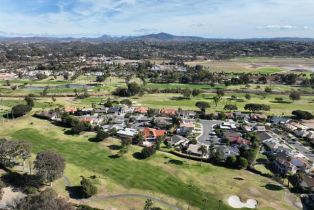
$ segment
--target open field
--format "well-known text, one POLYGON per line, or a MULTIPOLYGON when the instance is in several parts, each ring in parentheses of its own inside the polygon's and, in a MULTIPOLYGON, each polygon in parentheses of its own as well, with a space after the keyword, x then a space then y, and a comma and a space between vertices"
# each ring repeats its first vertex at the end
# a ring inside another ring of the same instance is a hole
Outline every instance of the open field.
POLYGON ((269 74, 281 72, 286 72, 294 70, 304 70, 310 72, 314 72, 314 59, 304 58, 290 58, 276 57, 272 58, 262 57, 243 57, 239 58, 234 59, 217 61, 211 60, 205 61, 203 60, 190 62, 186 62, 187 65, 193 66, 198 65, 202 65, 212 71, 217 72, 243 72, 260 73, 269 74))
POLYGON ((278 103, 275 101, 276 95, 267 95, 265 99, 264 96, 251 94, 252 98, 249 100, 245 99, 245 94, 226 94, 216 107, 212 99, 215 94, 202 94, 199 96, 189 99, 190 100, 180 98, 181 94, 147 94, 142 97, 133 97, 135 104, 150 106, 148 107, 161 108, 168 107, 177 108, 197 110, 197 107, 194 106, 197 101, 205 101, 210 102, 211 108, 206 111, 210 112, 219 111, 223 111, 224 105, 229 104, 233 104, 238 106, 239 110, 244 111, 245 104, 250 103, 254 103, 267 104, 271 106, 271 111, 267 114, 278 114, 280 115, 284 113, 289 115, 293 110, 300 109, 309 111, 313 113, 314 109, 313 102, 314 104, 314 96, 303 96, 301 100, 292 102, 287 95, 281 96, 287 103, 278 103), (235 100, 226 99, 232 95, 235 95, 238 99, 242 99, 245 101, 238 102, 235 100))
MULTIPOLYGON (((122 158, 114 158, 111 156, 117 153, 116 149, 120 144, 118 140, 112 139, 100 144, 89 142, 88 138, 92 137, 96 134, 86 133, 80 136, 64 135, 65 129, 54 126, 47 121, 36 119, 30 116, 26 116, 19 119, 7 122, 0 127, 1 137, 7 137, 18 140, 25 140, 32 143, 34 153, 44 150, 53 150, 65 157, 67 164, 65 174, 74 186, 78 184, 81 175, 87 176, 96 175, 98 178, 97 184, 100 189, 100 194, 106 195, 110 195, 122 193, 134 193, 149 194, 159 198, 184 209, 189 205, 193 209, 216 209, 218 204, 219 198, 225 202, 230 195, 237 194, 243 199, 254 198, 258 199, 258 205, 259 209, 266 209, 287 210, 294 209, 285 202, 285 190, 275 191, 267 188, 267 184, 274 183, 269 179, 258 176, 243 170, 241 171, 228 169, 221 167, 217 167, 210 164, 204 164, 179 158, 169 154, 160 152, 146 160, 138 160, 132 155, 141 149, 132 145, 127 155, 122 158), (240 181, 235 178, 240 178, 244 179, 240 181)), ((90 205, 102 207, 107 206, 122 206, 139 207, 144 201, 138 205, 136 200, 122 199, 118 199, 114 202, 89 202, 90 205)), ((53 184, 54 188, 63 196, 67 196, 62 178, 53 184)), ((221 209, 233 209, 222 204, 221 209)))
MULTIPOLYGON (((224 111, 223 109, 226 104, 233 104, 237 106, 240 111, 245 111, 244 108, 245 104, 250 103, 257 103, 271 105, 271 111, 265 113, 270 114, 279 114, 277 115, 285 114, 290 115, 292 111, 297 109, 306 110, 314 113, 314 96, 302 96, 301 99, 293 102, 289 98, 288 94, 284 95, 276 95, 270 94, 264 95, 250 94, 252 99, 245 99, 245 93, 226 93, 220 102, 216 106, 212 98, 216 95, 213 93, 204 93, 189 99, 183 99, 181 94, 172 94, 146 94, 141 97, 136 96, 129 98, 133 101, 134 105, 140 105, 147 106, 151 108, 163 108, 167 107, 174 108, 179 108, 191 110, 199 110, 194 104, 198 101, 205 101, 210 103, 211 107, 206 112, 224 111), (274 99, 278 97, 283 98, 283 103, 279 103, 274 99), (237 100, 230 100, 230 96, 236 96, 237 100)), ((116 100, 120 100, 123 98, 107 95, 109 96, 97 97, 91 97, 83 99, 76 99, 73 97, 56 97, 54 102, 51 98, 39 98, 35 100, 35 109, 39 110, 42 109, 46 109, 56 107, 80 107, 78 108, 90 107, 94 104, 97 104, 109 97, 116 100)), ((9 110, 15 105, 21 103, 25 103, 22 98, 17 98, 11 97, 9 98, 3 98, 0 102, 0 111, 4 113, 9 110)))

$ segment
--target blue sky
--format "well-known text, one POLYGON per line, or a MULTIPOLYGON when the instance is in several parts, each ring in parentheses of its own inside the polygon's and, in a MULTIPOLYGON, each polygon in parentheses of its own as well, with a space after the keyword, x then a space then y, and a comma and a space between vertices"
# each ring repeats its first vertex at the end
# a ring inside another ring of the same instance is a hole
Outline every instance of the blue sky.
POLYGON ((314 0, 0 0, 0 34, 9 35, 50 35, 97 36, 102 34, 119 35, 138 35, 152 33, 165 32, 180 35, 191 35, 215 38, 241 38, 264 37, 314 37, 314 0))

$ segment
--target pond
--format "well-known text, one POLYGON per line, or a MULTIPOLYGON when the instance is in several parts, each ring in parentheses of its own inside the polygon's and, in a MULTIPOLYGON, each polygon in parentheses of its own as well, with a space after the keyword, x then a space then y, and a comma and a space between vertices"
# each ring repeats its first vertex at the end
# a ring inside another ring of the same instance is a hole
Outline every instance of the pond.
POLYGON ((27 90, 35 90, 42 91, 47 87, 49 87, 49 89, 83 89, 87 88, 85 89, 90 89, 94 87, 93 85, 74 84, 64 84, 66 85, 49 86, 26 86, 22 89, 27 90))

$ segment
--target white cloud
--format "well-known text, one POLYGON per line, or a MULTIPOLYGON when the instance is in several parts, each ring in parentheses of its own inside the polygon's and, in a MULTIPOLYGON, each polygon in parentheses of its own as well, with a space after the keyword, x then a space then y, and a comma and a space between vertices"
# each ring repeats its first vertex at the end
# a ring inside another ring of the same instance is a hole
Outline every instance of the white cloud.
POLYGON ((264 26, 259 26, 256 28, 261 29, 274 29, 287 30, 296 29, 297 27, 298 26, 286 25, 268 25, 264 26))
MULTIPOLYGON (((312 0, 233 0, 199 0, 73 0, 69 1, 59 0, 44 0, 41 4, 46 1, 54 2, 58 7, 60 11, 35 13, 25 12, 9 2, 15 2, 12 0, 0 0, 0 30, 14 33, 65 34, 100 34, 127 35, 137 33, 166 32, 175 34, 196 35, 209 37, 236 38, 259 37, 295 36, 304 37, 314 37, 314 30, 311 26, 314 18, 314 1, 312 0)), ((30 1, 20 1, 23 8, 29 8, 23 3, 30 1)))

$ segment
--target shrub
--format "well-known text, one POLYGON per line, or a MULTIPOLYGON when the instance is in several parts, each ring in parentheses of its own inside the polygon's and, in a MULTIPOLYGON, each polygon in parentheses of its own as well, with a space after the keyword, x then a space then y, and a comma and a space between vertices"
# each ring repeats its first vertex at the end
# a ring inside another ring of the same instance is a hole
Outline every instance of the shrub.
POLYGON ((97 131, 97 134, 95 138, 95 141, 99 142, 102 141, 110 136, 109 133, 104 131, 100 129, 100 130, 97 131))
POLYGON ((295 110, 291 113, 297 118, 295 119, 303 120, 301 119, 305 120, 309 120, 314 118, 313 114, 307 111, 297 110, 295 110))
POLYGON ((23 116, 32 110, 32 108, 30 106, 22 104, 21 104, 14 106, 11 111, 12 116, 16 118, 17 117, 19 117, 23 116))
POLYGON ((156 151, 155 147, 153 146, 149 147, 144 147, 141 152, 141 155, 143 159, 145 159, 153 155, 156 151))
POLYGON ((82 197, 84 198, 88 198, 96 194, 97 192, 97 187, 93 185, 91 181, 83 177, 82 176, 81 185, 81 189, 82 197))
POLYGON ((247 168, 248 164, 248 160, 247 159, 243 157, 239 157, 237 160, 237 164, 239 168, 239 169, 243 169, 247 168))

